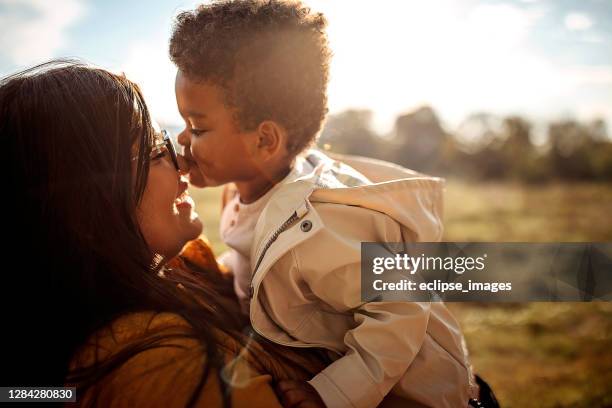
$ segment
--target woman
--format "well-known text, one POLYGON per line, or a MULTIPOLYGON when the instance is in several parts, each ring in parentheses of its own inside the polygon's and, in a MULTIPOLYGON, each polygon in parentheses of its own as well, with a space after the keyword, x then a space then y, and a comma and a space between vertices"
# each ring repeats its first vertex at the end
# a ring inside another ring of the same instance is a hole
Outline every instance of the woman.
POLYGON ((77 399, 82 405, 171 406, 279 406, 271 384, 272 379, 307 379, 327 363, 315 351, 306 353, 278 349, 261 340, 254 342, 241 332, 245 322, 241 319, 230 281, 218 269, 209 249, 199 241, 192 242, 180 257, 173 259, 187 242, 198 237, 202 228, 181 176, 182 157, 177 157, 167 136, 155 131, 139 89, 124 77, 69 61, 54 61, 9 77, 0 82, 0 136, 4 150, 3 170, 10 216, 18 227, 10 232, 6 254, 3 305, 5 317, 3 385, 54 386, 68 384, 77 386, 77 399))

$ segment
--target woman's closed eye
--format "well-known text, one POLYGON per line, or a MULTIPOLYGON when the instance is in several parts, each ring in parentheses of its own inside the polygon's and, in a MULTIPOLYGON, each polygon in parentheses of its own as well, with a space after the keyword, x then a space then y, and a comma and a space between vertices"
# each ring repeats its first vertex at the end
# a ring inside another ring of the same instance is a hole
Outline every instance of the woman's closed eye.
POLYGON ((163 148, 159 149, 155 150, 157 151, 152 152, 152 155, 151 160, 157 161, 163 158, 167 155, 168 152, 167 149, 163 148))

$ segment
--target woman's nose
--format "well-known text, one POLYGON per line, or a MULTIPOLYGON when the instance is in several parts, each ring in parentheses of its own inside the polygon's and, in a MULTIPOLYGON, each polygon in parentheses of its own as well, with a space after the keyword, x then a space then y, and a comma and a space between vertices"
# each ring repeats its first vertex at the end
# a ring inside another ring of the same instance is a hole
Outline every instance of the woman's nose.
POLYGON ((179 179, 179 187, 180 191, 186 191, 189 185, 187 181, 181 176, 179 179))
POLYGON ((179 154, 178 156, 177 154, 177 159, 179 166, 179 173, 181 174, 185 174, 189 173, 190 167, 189 163, 185 158, 184 156, 179 154))

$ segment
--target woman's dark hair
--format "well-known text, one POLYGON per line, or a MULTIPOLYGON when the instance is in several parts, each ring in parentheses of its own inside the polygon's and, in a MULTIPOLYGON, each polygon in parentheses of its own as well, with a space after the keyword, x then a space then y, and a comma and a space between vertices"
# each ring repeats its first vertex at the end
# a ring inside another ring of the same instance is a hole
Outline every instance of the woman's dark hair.
POLYGON ((273 120, 285 127, 289 135, 289 153, 297 154, 311 143, 320 129, 327 112, 327 92, 330 52, 325 28, 327 23, 323 14, 312 12, 298 1, 258 0, 223 0, 200 6, 194 10, 180 13, 177 17, 170 42, 170 56, 181 72, 193 80, 212 83, 222 88, 227 106, 234 108, 237 124, 244 130, 252 130, 265 120, 273 120))
POLYGON ((205 352, 206 370, 191 400, 193 404, 211 368, 222 367, 212 333, 216 327, 230 332, 239 331, 242 323, 237 312, 213 291, 214 277, 201 278, 196 274, 182 280, 162 278, 154 270, 156 254, 151 253, 134 217, 146 184, 153 133, 150 117, 139 88, 124 77, 72 61, 53 61, 3 79, 0 83, 0 139, 3 150, 2 169, 8 217, 15 227, 4 227, 5 266, 2 279, 3 339, 2 384, 17 386, 60 386, 68 382, 85 388, 95 383, 142 349, 160 346, 158 341, 138 344, 90 370, 69 373, 69 361, 77 349, 97 330, 107 325, 120 315, 137 311, 174 312, 186 319, 194 329, 187 335, 201 340, 205 352), (132 160, 133 153, 138 151, 135 172, 132 160))

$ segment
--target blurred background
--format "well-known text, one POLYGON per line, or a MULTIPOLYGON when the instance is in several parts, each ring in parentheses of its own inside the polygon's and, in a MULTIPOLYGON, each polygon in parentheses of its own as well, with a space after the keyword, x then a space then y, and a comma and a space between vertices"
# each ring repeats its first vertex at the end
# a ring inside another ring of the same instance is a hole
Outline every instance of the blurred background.
MULTIPOLYGON (((327 15, 333 56, 329 92, 330 115, 317 143, 322 149, 383 159, 447 179, 445 206, 445 241, 612 241, 612 46, 612 2, 608 0, 527 0, 339 1, 312 0, 304 2, 327 15)), ((462 324, 476 371, 492 384, 503 407, 612 407, 612 306, 608 303, 462 304, 449 305, 462 324)), ((76 57, 126 75, 141 86, 153 114, 163 127, 179 132, 183 125, 175 106, 174 77, 176 71, 166 55, 173 16, 200 3, 191 1, 0 0, 0 77, 54 57, 76 57)), ((224 249, 218 233, 220 189, 192 190, 207 234, 217 253, 224 249)))

